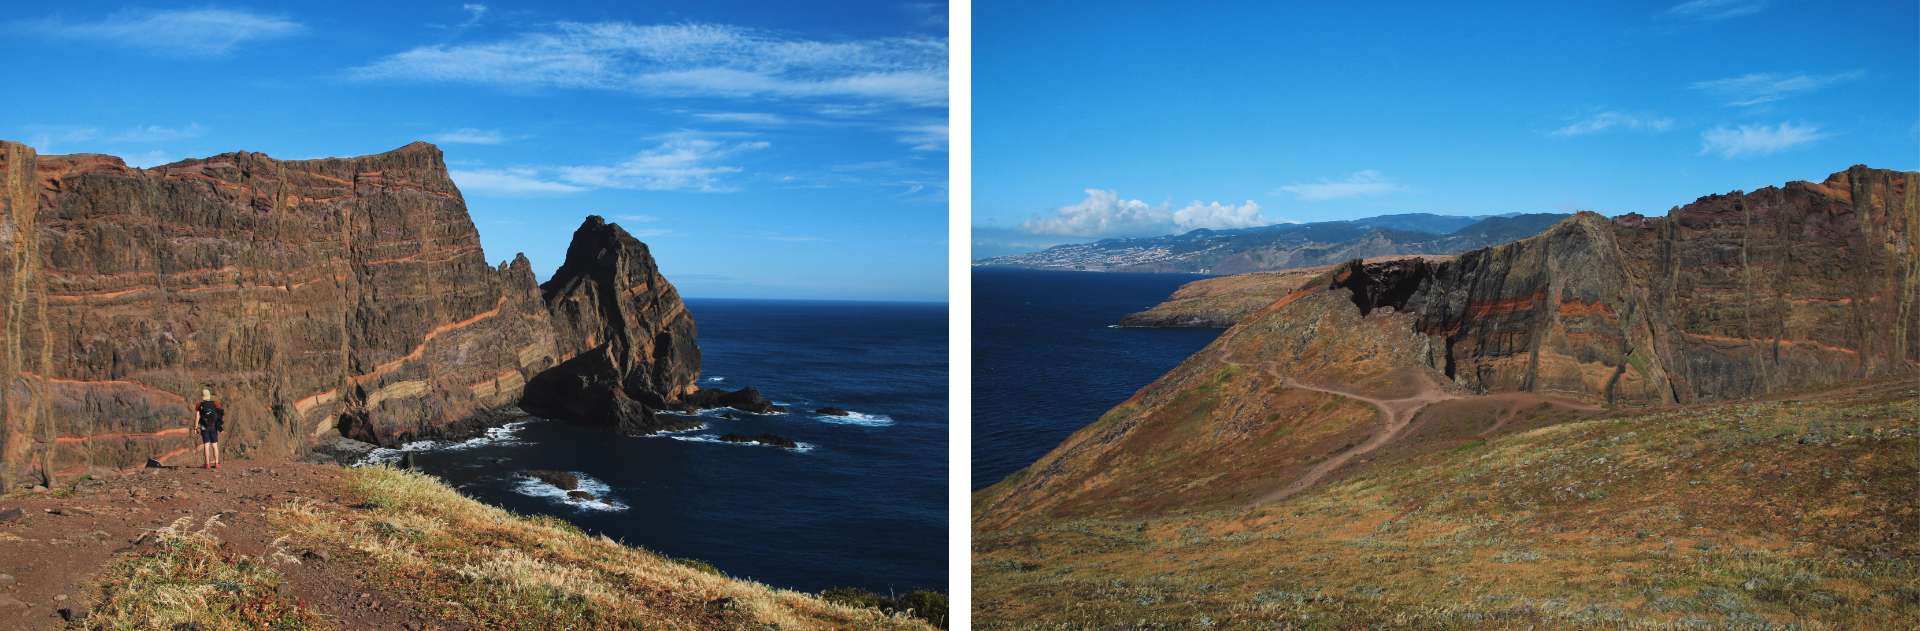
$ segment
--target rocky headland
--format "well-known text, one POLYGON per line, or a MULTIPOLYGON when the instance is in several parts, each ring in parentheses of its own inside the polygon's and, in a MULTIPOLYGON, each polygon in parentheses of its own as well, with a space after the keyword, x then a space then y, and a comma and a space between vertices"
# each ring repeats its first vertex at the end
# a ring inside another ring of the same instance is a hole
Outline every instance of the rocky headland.
POLYGON ((1920 384, 1920 205, 1915 174, 1856 166, 1822 180, 1705 197, 1660 216, 1576 214, 1537 235, 1444 260, 1351 261, 1327 270, 1244 317, 1205 348, 1019 472, 973 495, 975 623, 1205 625, 1232 617, 1263 626, 1330 617, 1359 626, 1433 622, 1425 628, 1583 627, 1583 611, 1612 607, 1608 623, 1690 624, 1682 598, 1713 600, 1751 625, 1820 620, 1836 628, 1910 626, 1920 607, 1888 599, 1920 560, 1911 457, 1916 383, 1920 384), (1824 560, 1841 559, 1872 580, 1822 586, 1816 572, 1851 572, 1824 560), (1673 572, 1674 537, 1693 539, 1685 571, 1673 572), (1559 577, 1616 573, 1571 591, 1559 577), (1835 613, 1838 594, 1866 606, 1835 613))
POLYGON ((229 410, 222 442, 228 458, 299 458, 333 434, 387 447, 411 440, 469 437, 532 412, 626 434, 675 429, 688 421, 654 415, 727 399, 770 406, 755 393, 702 392, 693 385, 701 368, 695 323, 641 241, 597 217, 589 217, 576 232, 565 263, 546 284, 538 284, 526 258, 490 265, 481 250, 478 233, 437 147, 419 142, 386 153, 346 159, 284 160, 242 151, 139 170, 105 154, 39 155, 25 144, 0 142, 0 336, 0 484, 9 489, 25 474, 42 481, 139 466, 152 456, 165 462, 195 449, 189 407, 207 387, 229 410))
MULTIPOLYGON (((1243 273, 1204 279, 1184 284, 1164 301, 1148 310, 1124 315, 1119 324, 1123 327, 1161 328, 1228 328, 1245 317, 1273 303, 1320 275, 1334 269, 1334 264, 1274 271, 1243 273)), ((1410 258, 1406 256, 1396 255, 1363 259, 1366 264, 1410 258)), ((1436 262, 1450 260, 1452 256, 1430 255, 1415 255, 1414 257, 1436 262)))

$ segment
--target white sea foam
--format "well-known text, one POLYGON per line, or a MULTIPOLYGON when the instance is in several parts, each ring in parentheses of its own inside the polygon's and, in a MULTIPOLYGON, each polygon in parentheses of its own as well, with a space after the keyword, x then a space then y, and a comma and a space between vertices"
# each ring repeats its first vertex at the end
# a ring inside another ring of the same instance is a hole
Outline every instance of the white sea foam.
POLYGON ((877 427, 893 425, 894 421, 886 415, 874 414, 866 414, 852 411, 848 411, 848 415, 844 416, 821 414, 815 414, 811 418, 818 421, 837 424, 867 426, 877 427))
POLYGON ((567 505, 579 509, 612 512, 625 512, 629 507, 611 496, 611 487, 604 482, 579 472, 568 472, 574 474, 579 480, 578 490, 591 494, 597 499, 589 500, 569 497, 567 491, 540 480, 516 474, 512 478, 512 487, 514 491, 527 496, 543 498, 555 503, 567 505))
POLYGON ((698 426, 686 429, 678 430, 665 430, 657 432, 655 435, 669 435, 682 434, 706 430, 709 426, 705 423, 700 423, 698 426))
POLYGON ((362 466, 395 463, 407 452, 421 452, 441 450, 462 450, 492 444, 516 444, 521 442, 517 436, 518 431, 531 421, 518 421, 494 428, 489 428, 483 436, 455 442, 426 440, 407 443, 395 448, 376 448, 353 466, 362 466))
MULTIPOLYGON (((699 442, 754 447, 777 447, 779 446, 762 443, 757 441, 741 443, 723 441, 716 435, 710 434, 686 436, 680 435, 666 436, 663 432, 662 436, 678 440, 690 442, 699 442)), ((798 447, 792 449, 796 451, 810 451, 816 447, 811 444, 795 441, 798 447)))
POLYGON ((706 408, 700 409, 692 414, 704 417, 722 417, 728 412, 739 414, 766 416, 784 415, 788 412, 778 412, 758 413, 741 410, 736 408, 723 406, 715 408, 706 408))
POLYGON ((716 376, 711 376, 704 379, 706 381, 715 382, 724 381, 725 379, 724 377, 716 376))

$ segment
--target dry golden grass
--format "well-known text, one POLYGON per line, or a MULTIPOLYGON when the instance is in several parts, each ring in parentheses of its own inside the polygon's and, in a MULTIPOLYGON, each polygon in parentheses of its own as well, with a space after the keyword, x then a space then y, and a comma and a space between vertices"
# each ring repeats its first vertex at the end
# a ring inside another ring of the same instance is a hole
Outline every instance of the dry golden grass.
POLYGON ((158 539, 146 553, 120 560, 106 570, 100 578, 100 603, 88 620, 88 628, 111 629, 170 630, 183 623, 195 623, 207 631, 223 631, 243 629, 323 629, 336 628, 320 616, 276 595, 276 589, 283 581, 273 565, 299 562, 277 549, 265 559, 226 551, 211 530, 221 525, 216 517, 209 517, 198 529, 192 528, 192 517, 184 517, 154 532, 158 539))
POLYGON ((333 563, 353 566, 360 578, 437 618, 489 628, 544 629, 756 629, 777 624, 779 629, 927 629, 922 621, 826 602, 814 596, 707 573, 647 551, 588 536, 563 520, 547 517, 524 517, 468 499, 431 476, 383 467, 356 468, 347 479, 348 493, 359 508, 325 508, 313 503, 293 503, 270 512, 270 520, 300 545, 337 550, 333 563))
POLYGON ((1088 519, 975 532, 973 621, 976 628, 1135 628, 1424 629, 1920 629, 1920 439, 1920 391, 1906 386, 1826 401, 1739 404, 1627 414, 1458 443, 1310 491, 1280 504, 1144 520, 1088 519))

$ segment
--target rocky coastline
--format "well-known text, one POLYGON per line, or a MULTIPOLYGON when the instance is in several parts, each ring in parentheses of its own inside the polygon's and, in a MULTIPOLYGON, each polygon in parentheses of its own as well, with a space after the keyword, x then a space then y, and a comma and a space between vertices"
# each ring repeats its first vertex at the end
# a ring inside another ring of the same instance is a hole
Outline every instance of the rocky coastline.
POLYGON ((684 429, 689 421, 660 412, 730 406, 758 414, 779 411, 756 391, 701 391, 697 325, 643 243, 600 217, 587 217, 573 237, 564 263, 547 283, 538 283, 526 257, 489 265, 474 224, 438 148, 424 142, 354 159, 282 160, 244 150, 141 170, 105 154, 43 155, 20 143, 0 141, 0 395, 0 489, 32 478, 44 482, 186 457, 196 450, 188 408, 208 388, 229 412, 222 444, 229 459, 302 457, 335 435, 387 448, 419 440, 462 440, 534 415, 627 435, 684 429))

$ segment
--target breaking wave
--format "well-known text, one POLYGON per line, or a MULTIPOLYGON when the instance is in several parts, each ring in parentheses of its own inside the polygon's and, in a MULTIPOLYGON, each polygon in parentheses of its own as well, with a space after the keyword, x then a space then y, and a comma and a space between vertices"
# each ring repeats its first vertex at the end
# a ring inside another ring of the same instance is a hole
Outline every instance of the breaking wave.
POLYGON ((516 474, 512 476, 511 488, 516 492, 531 497, 544 498, 553 503, 562 504, 584 510, 591 510, 609 512, 623 512, 628 510, 628 506, 611 497, 611 487, 602 481, 579 472, 569 471, 579 478, 579 491, 584 491, 594 496, 593 500, 569 497, 568 491, 540 480, 516 474))
POLYGON ((534 419, 523 421, 517 421, 486 430, 485 435, 461 441, 417 441, 404 444, 396 448, 375 448, 360 460, 354 463, 355 467, 382 464, 390 464, 398 461, 406 452, 421 452, 441 450, 463 450, 487 445, 508 444, 519 444, 518 431, 534 419))
POLYGON ((852 411, 848 411, 848 415, 842 416, 819 414, 812 415, 812 420, 835 424, 877 427, 894 425, 894 421, 889 416, 878 414, 866 414, 852 411))

